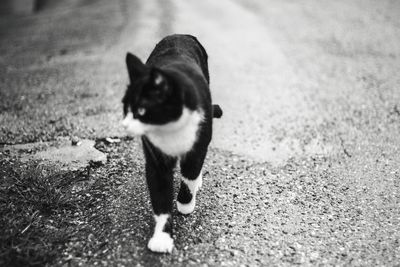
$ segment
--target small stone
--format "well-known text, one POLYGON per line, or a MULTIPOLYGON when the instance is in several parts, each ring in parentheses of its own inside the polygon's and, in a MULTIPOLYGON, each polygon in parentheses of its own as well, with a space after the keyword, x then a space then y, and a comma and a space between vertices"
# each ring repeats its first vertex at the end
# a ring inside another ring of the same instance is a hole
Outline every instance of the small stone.
POLYGON ((313 260, 317 260, 315 259, 319 258, 319 252, 315 251, 310 254, 310 259, 313 260))
POLYGON ((89 242, 93 242, 94 238, 95 238, 93 234, 91 232, 88 236, 88 240, 89 242))
POLYGON ((82 142, 78 137, 74 136, 71 138, 71 142, 72 146, 79 146, 83 143, 82 142))
POLYGON ((108 137, 104 139, 106 140, 105 141, 109 143, 118 143, 122 141, 118 138, 114 138, 108 137))

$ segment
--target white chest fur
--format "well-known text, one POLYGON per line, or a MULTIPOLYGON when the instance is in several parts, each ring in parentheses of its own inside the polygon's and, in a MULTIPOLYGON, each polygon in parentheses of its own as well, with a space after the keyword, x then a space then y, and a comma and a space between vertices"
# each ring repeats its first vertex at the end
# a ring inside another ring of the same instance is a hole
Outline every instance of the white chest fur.
POLYGON ((203 114, 197 111, 190 111, 187 109, 185 107, 181 116, 177 121, 173 122, 160 126, 154 126, 145 134, 154 145, 166 154, 172 156, 178 156, 190 151, 194 144, 195 143, 200 122, 203 120, 203 114))
POLYGON ((133 135, 146 135, 152 143, 164 153, 171 156, 179 156, 191 150, 196 140, 199 127, 200 124, 203 119, 203 113, 199 111, 191 111, 184 107, 181 117, 177 120, 163 125, 155 125, 145 124, 134 118, 130 111, 122 122, 123 126, 126 128, 127 132, 133 135))

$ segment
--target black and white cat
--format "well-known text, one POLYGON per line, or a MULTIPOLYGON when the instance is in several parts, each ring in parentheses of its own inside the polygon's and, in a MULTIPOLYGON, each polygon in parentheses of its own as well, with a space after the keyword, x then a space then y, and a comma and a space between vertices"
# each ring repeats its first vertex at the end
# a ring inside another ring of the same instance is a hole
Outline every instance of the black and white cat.
POLYGON ((146 164, 146 177, 154 213, 155 225, 154 234, 147 244, 150 250, 156 252, 171 252, 173 247, 172 231, 173 187, 173 169, 179 161, 181 173, 183 177, 177 199, 177 208, 180 213, 188 214, 194 211, 196 199, 196 194, 202 184, 202 167, 212 135, 212 119, 222 117, 222 111, 218 105, 212 105, 209 84, 209 77, 206 51, 195 37, 188 35, 172 35, 164 38, 158 43, 144 65, 138 57, 128 53, 126 59, 130 82, 123 100, 124 119, 122 123, 129 134, 141 136, 146 164))

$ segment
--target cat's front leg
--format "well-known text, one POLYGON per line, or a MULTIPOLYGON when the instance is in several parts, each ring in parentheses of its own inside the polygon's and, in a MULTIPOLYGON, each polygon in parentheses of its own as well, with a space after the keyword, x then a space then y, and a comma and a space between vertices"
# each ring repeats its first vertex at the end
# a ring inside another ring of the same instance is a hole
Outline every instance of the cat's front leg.
POLYGON ((177 207, 178 211, 182 214, 189 214, 193 212, 195 208, 196 202, 196 195, 198 191, 202 185, 202 174, 201 170, 206 154, 206 150, 200 151, 194 150, 189 153, 182 158, 180 163, 181 167, 182 178, 177 200, 177 207))
POLYGON ((148 247, 151 251, 155 252, 164 253, 171 253, 174 245, 174 242, 172 236, 172 229, 167 228, 171 228, 172 222, 171 213, 166 213, 164 214, 154 215, 155 222, 155 226, 153 235, 150 239, 148 243, 148 247))
POLYGON ((172 252, 174 244, 172 236, 172 219, 173 197, 173 171, 176 161, 175 159, 165 156, 147 141, 143 140, 146 163, 146 178, 149 190, 152 205, 154 213, 155 225, 153 234, 148 243, 148 247, 152 252, 168 253, 172 252))

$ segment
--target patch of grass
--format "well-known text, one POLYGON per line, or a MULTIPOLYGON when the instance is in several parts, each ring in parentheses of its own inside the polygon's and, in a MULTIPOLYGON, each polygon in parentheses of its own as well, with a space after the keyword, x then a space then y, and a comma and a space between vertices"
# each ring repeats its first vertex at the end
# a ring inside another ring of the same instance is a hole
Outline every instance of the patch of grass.
POLYGON ((69 239, 77 230, 72 223, 74 215, 80 204, 80 199, 77 194, 72 194, 71 188, 74 183, 85 178, 85 174, 78 172, 59 172, 31 163, 26 165, 8 160, 0 160, 0 266, 41 266, 53 263, 59 256, 69 239))

